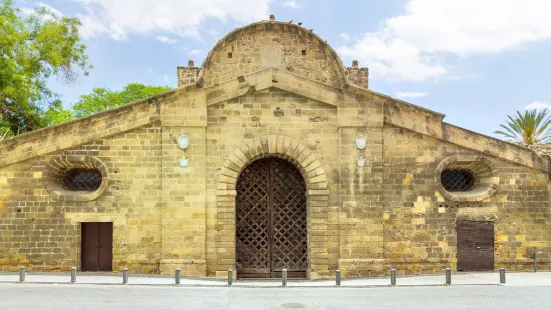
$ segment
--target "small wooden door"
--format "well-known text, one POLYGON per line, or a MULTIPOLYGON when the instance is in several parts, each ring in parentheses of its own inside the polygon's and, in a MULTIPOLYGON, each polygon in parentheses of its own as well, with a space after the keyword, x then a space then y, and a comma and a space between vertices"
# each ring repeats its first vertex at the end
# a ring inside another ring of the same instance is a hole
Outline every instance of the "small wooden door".
POLYGON ((279 158, 269 157, 252 162, 240 175, 237 184, 236 211, 236 262, 237 274, 238 278, 253 277, 258 278, 281 277, 282 269, 287 269, 289 277, 306 278, 307 260, 307 244, 306 185, 300 172, 292 163, 279 158))
POLYGON ((459 221, 456 228, 457 232, 457 271, 490 271, 494 270, 494 227, 493 223, 487 222, 463 221, 459 221))
POLYGON ((112 271, 112 252, 113 230, 113 223, 87 222, 89 223, 82 223, 81 232, 81 271, 112 271))

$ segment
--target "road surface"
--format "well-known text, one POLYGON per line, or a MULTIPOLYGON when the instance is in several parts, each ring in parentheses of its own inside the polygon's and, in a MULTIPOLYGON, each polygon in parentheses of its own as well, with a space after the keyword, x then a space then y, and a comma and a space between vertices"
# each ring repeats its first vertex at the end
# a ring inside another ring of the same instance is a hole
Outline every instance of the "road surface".
POLYGON ((134 310, 145 309, 326 309, 421 309, 425 310, 436 309, 528 309, 532 310, 551 309, 551 286, 513 287, 493 285, 487 286, 466 285, 462 286, 387 287, 367 288, 222 288, 141 286, 64 284, 0 284, 0 309, 130 309, 134 310))

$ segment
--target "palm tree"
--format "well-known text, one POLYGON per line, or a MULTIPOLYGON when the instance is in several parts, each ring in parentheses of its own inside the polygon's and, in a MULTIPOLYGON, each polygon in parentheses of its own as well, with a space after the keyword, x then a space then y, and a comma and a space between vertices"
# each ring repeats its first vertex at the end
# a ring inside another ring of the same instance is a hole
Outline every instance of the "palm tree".
POLYGON ((524 115, 517 110, 514 117, 507 115, 508 119, 509 119, 505 125, 501 123, 500 127, 504 130, 498 130, 493 133, 503 135, 510 141, 522 142, 524 144, 528 145, 544 143, 551 143, 551 116, 547 108, 542 110, 533 109, 524 111, 524 115))

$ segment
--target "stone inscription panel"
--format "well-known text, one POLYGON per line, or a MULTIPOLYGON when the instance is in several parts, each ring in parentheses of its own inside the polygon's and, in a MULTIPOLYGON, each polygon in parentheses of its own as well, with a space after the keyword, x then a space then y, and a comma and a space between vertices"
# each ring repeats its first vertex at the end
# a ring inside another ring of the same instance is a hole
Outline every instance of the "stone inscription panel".
POLYGON ((261 65, 263 68, 270 67, 278 67, 281 65, 282 59, 282 50, 281 46, 277 45, 264 45, 266 46, 262 46, 261 53, 261 65))

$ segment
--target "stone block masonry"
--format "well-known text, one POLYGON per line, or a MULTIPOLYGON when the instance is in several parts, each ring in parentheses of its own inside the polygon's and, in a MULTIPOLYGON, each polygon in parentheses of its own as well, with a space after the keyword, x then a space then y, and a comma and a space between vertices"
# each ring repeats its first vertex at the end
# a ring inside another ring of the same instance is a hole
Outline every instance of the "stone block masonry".
MULTIPOLYGON (((533 150, 487 137, 443 122, 444 115, 368 90, 368 70, 354 62, 347 69, 332 48, 315 33, 300 26, 271 20, 238 28, 219 41, 199 68, 192 62, 178 69, 178 88, 167 93, 61 125, 32 132, 0 142, 0 271, 17 271, 22 264, 30 271, 69 271, 73 265, 81 269, 83 243, 81 225, 87 222, 113 222, 112 271, 148 274, 171 274, 180 267, 183 276, 226 278, 228 269, 240 269, 236 251, 256 253, 252 245, 237 250, 236 197, 240 190, 237 180, 250 163, 264 157, 279 157, 292 163, 301 172, 306 188, 307 269, 303 270, 309 279, 332 278, 338 268, 344 277, 387 275, 391 267, 400 274, 439 273, 448 266, 456 271, 462 250, 457 242, 457 223, 465 221, 493 223, 493 245, 483 245, 493 260, 494 269, 531 270, 530 252, 537 247, 539 269, 550 269, 551 255, 549 156, 533 150), (100 187, 89 191, 72 191, 64 187, 64 173, 71 169, 98 170, 102 178, 100 187), (472 191, 448 192, 440 182, 444 169, 468 170, 478 182, 472 191), (187 149, 179 148, 178 137, 184 135, 190 140, 187 149), (366 148, 356 146, 357 137, 366 137, 366 148)), ((259 189, 256 206, 266 204, 259 189)), ((282 272, 269 264, 271 274, 282 272)), ((293 251, 270 245, 272 250, 293 251)))

